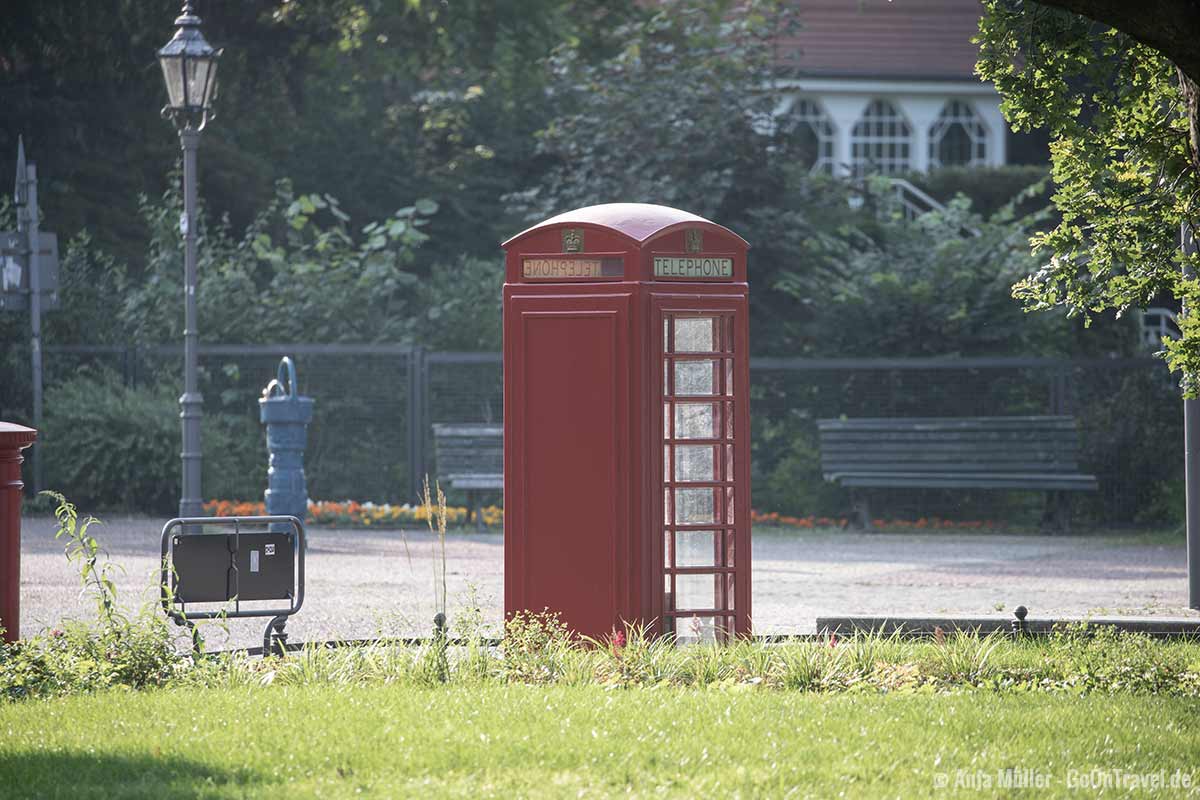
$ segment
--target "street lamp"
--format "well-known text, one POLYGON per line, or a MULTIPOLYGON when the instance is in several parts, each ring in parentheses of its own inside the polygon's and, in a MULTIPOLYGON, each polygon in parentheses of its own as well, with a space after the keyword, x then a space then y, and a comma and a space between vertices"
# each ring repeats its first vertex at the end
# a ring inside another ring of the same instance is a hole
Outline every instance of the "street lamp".
POLYGON ((183 3, 181 14, 175 20, 177 29, 171 40, 159 50, 157 56, 162 68, 168 95, 168 103, 162 110, 163 116, 172 120, 178 130, 184 157, 184 212, 179 221, 184 242, 185 270, 184 292, 185 308, 184 348, 185 354, 185 389, 181 398, 183 482, 179 510, 180 517, 202 516, 201 477, 201 439, 202 397, 198 388, 198 343, 196 289, 197 278, 195 229, 196 183, 196 154, 200 132, 211 118, 211 104, 215 95, 217 63, 221 53, 209 45, 200 30, 200 21, 190 1, 183 3))

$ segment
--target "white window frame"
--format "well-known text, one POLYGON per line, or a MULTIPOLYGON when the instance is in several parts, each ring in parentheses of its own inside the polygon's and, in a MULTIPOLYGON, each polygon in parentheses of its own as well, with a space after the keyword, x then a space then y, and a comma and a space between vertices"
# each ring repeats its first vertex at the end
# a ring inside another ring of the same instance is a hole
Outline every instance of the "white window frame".
POLYGON ((868 102, 848 133, 850 142, 851 170, 854 176, 861 177, 874 168, 884 175, 897 175, 914 169, 914 151, 915 141, 913 125, 898 103, 893 99, 885 97, 875 97, 868 102), (886 153, 884 148, 894 148, 898 153, 886 153))
POLYGON ((988 129, 982 118, 969 100, 962 98, 950 98, 944 105, 936 121, 929 128, 929 165, 930 169, 946 166, 941 159, 940 148, 947 133, 956 125, 961 127, 971 141, 970 156, 967 162, 949 165, 953 166, 974 167, 989 165, 989 152, 991 143, 988 129))
POLYGON ((803 96, 796 98, 789 113, 796 124, 808 125, 812 131, 817 144, 816 157, 810 169, 812 173, 823 172, 830 173, 834 172, 837 133, 833 120, 819 99, 814 97, 803 96))

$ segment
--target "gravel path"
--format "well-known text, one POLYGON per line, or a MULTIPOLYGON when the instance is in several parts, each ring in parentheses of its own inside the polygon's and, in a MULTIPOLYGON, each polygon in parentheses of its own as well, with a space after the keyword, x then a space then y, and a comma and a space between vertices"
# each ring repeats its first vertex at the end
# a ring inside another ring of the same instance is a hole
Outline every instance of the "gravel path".
MULTIPOLYGON (((1186 609, 1185 545, 1133 538, 979 534, 880 534, 765 530, 754 533, 754 625, 757 633, 812 632, 818 614, 992 614, 1025 604, 1037 615, 1123 614, 1200 616, 1186 609)), ((309 533, 306 598, 303 609, 287 626, 292 642, 427 632, 433 613, 433 542, 428 533, 312 528, 309 533)), ((54 520, 47 517, 26 517, 23 522, 22 573, 22 632, 27 635, 67 617, 87 617, 94 609, 79 596, 78 578, 53 537, 54 520)), ((452 623, 455 610, 475 605, 490 625, 498 625, 502 609, 502 535, 452 532, 447 540, 447 571, 452 623)), ((129 607, 154 600, 161 519, 111 518, 93 532, 125 573, 118 580, 119 593, 129 607)), ((206 634, 209 648, 259 645, 265 620, 233 620, 225 632, 210 624, 206 634)))

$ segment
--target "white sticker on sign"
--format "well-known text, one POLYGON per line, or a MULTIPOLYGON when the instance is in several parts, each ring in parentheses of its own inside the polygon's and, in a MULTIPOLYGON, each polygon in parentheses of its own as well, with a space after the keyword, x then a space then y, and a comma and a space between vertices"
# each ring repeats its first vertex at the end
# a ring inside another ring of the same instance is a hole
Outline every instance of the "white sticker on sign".
POLYGON ((266 544, 264 547, 264 556, 275 556, 275 544, 266 544))
POLYGON ((250 550, 250 571, 253 573, 259 572, 259 564, 260 562, 258 550, 250 550))

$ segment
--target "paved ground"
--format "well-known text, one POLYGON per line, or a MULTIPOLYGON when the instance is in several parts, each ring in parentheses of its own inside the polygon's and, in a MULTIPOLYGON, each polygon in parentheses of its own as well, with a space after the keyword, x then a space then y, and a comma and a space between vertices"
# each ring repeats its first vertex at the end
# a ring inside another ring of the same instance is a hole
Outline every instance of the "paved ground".
MULTIPOLYGON (((1036 615, 1157 614, 1187 615, 1184 543, 1165 543, 1163 538, 961 534, 897 534, 755 530, 753 596, 756 633, 812 632, 818 614, 992 614, 1024 604, 1036 615)), ((288 627, 293 641, 426 632, 433 614, 433 542, 428 534, 315 528, 310 531, 307 592, 303 610, 288 627)), ((28 634, 68 616, 88 616, 93 607, 79 598, 78 580, 53 537, 54 521, 46 517, 28 517, 23 520, 22 632, 28 634)), ((472 591, 487 623, 497 624, 502 613, 502 537, 498 534, 450 534, 447 547, 448 591, 452 622, 455 610, 467 606, 472 591)), ((92 531, 126 573, 117 581, 122 596, 131 607, 154 599, 161 519, 113 518, 92 531)), ((264 620, 229 621, 229 632, 208 628, 209 647, 259 645, 264 620)))

